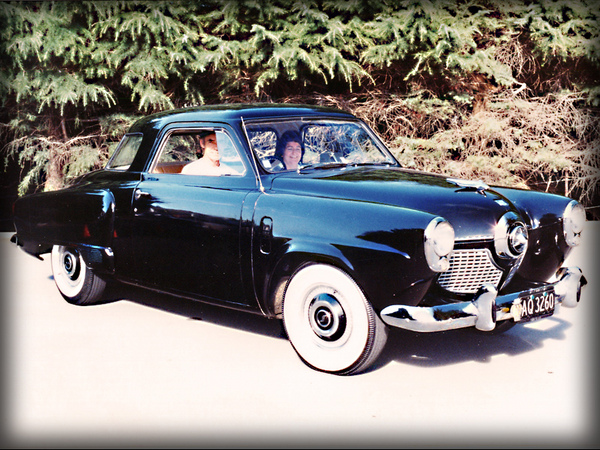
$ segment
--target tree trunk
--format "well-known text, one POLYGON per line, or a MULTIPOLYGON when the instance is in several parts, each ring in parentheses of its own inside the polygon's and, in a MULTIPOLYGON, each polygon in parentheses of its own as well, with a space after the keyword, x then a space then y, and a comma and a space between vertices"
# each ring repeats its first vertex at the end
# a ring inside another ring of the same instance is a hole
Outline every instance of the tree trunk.
MULTIPOLYGON (((63 187, 63 177, 61 159, 61 149, 57 146, 51 146, 49 150, 47 169, 47 176, 44 188, 47 191, 57 190, 63 187)), ((65 121, 64 117, 61 117, 60 126, 64 141, 68 142, 68 137, 65 125, 65 121)))
POLYGON ((61 188, 63 184, 63 179, 60 161, 60 156, 59 149, 55 147, 51 147, 49 151, 49 157, 47 165, 47 170, 46 179, 44 187, 44 191, 49 191, 56 190, 61 188))

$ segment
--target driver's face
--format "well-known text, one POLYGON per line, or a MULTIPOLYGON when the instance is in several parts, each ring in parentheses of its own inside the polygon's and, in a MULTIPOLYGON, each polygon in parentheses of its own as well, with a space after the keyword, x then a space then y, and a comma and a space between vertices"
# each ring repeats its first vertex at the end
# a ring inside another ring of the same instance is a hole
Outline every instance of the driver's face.
POLYGON ((219 160, 219 156, 217 142, 216 133, 212 133, 207 135, 202 139, 203 143, 204 151, 204 156, 214 162, 219 160))

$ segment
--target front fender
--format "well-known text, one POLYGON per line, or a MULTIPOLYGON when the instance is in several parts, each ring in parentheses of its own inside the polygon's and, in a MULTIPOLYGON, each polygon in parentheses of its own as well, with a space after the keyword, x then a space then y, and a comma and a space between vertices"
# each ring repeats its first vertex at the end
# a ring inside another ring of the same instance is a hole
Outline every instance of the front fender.
POLYGON ((258 268, 254 271, 255 275, 262 272, 261 282, 257 284, 262 291, 257 295, 262 301, 263 310, 270 316, 280 316, 282 312, 282 303, 284 290, 288 280, 295 271, 306 264, 317 262, 334 265, 348 272, 353 272, 351 263, 339 249, 332 245, 324 242, 295 240, 289 242, 278 249, 278 254, 269 259, 268 266, 262 270, 258 268))
POLYGON ((300 266, 314 262, 330 263, 344 270, 357 282, 377 312, 389 304, 418 304, 436 275, 428 266, 423 251, 424 230, 434 216, 428 213, 384 204, 326 198, 285 195, 265 195, 258 199, 255 211, 253 241, 253 279, 258 300, 270 314, 278 315, 280 311, 280 303, 285 283, 300 266), (265 230, 260 225, 269 222, 269 236, 265 236, 265 230))
POLYGON ((566 197, 554 194, 505 188, 497 191, 507 198, 518 208, 519 212, 529 227, 529 241, 527 251, 509 288, 516 290, 524 289, 531 282, 544 282, 554 275, 557 268, 563 264, 572 249, 566 242, 563 231, 563 214, 567 206, 572 200, 566 197))

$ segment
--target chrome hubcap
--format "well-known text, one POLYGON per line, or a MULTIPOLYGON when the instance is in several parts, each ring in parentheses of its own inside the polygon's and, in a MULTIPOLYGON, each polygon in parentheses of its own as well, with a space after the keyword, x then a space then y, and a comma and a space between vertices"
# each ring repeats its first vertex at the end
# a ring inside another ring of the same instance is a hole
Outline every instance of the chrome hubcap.
POLYGON ((346 328, 346 317, 342 307, 335 297, 329 294, 320 294, 311 301, 309 308, 309 318, 311 327, 314 333, 320 338, 327 341, 333 341, 339 339, 343 334, 346 328))
POLYGON ((66 275, 72 280, 77 279, 79 273, 78 260, 77 256, 70 252, 71 251, 66 251, 63 255, 63 267, 66 275))

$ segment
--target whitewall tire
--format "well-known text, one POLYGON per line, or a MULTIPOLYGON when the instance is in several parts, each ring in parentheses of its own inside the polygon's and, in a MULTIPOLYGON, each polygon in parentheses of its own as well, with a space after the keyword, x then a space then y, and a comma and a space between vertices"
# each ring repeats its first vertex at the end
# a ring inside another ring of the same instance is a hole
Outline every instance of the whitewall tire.
POLYGON ((96 303, 102 296, 106 285, 105 281, 93 273, 93 271, 87 267, 80 252, 76 248, 56 245, 52 248, 51 259, 51 263, 54 280, 57 287, 62 296, 70 303, 81 305, 96 303))
POLYGON ((387 328, 376 314, 360 288, 349 275, 335 267, 323 264, 313 264, 304 267, 294 274, 286 288, 283 304, 283 322, 290 342, 302 360, 308 365, 320 371, 349 375, 363 371, 373 364, 381 352, 387 339, 387 328))

